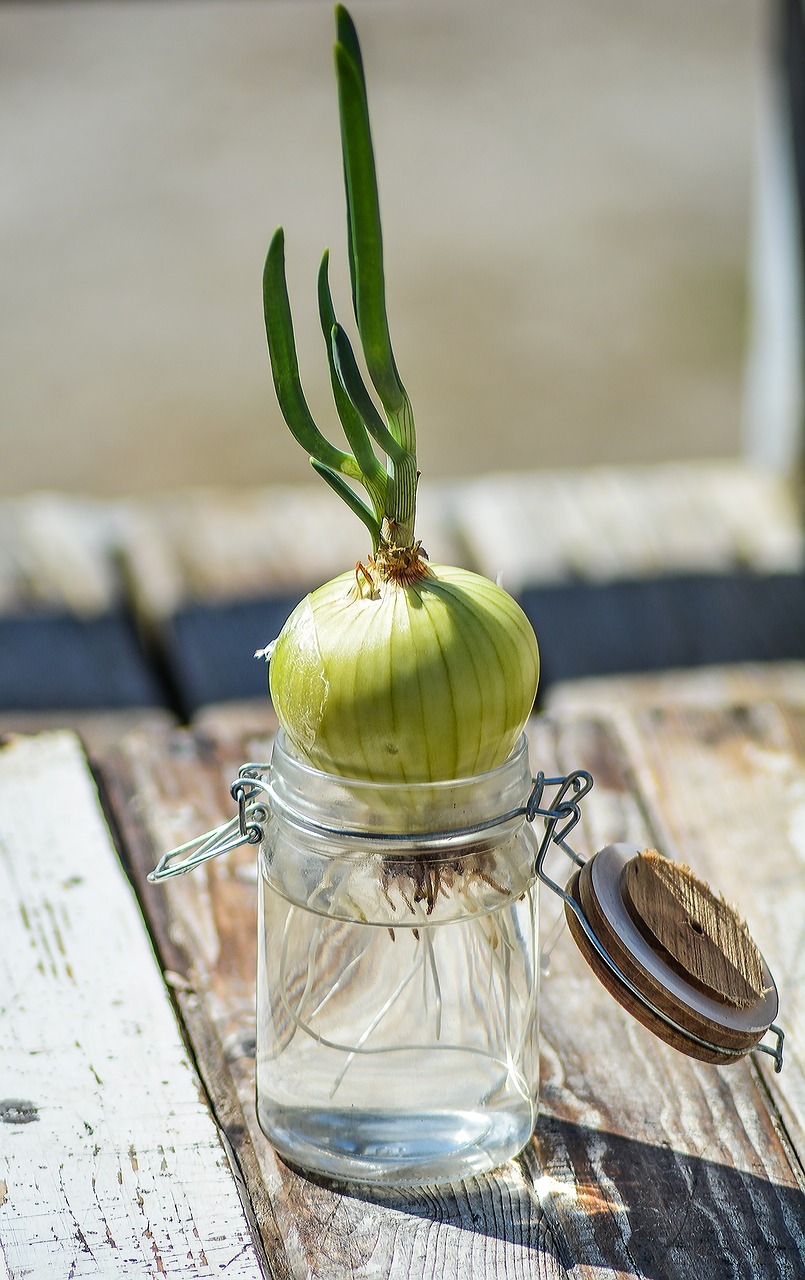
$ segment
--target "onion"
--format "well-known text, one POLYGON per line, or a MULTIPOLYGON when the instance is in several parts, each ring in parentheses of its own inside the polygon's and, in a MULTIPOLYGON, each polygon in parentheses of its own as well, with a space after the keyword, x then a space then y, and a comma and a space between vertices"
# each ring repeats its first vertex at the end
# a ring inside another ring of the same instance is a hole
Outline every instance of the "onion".
POLYGON ((533 704, 540 668, 534 631, 517 603, 501 588, 481 576, 460 568, 430 565, 412 582, 380 581, 373 587, 347 572, 313 592, 297 606, 282 631, 270 659, 270 690, 280 723, 297 749, 320 771, 369 780, 411 782, 461 778, 485 772, 504 762, 514 747, 533 704))
POLYGON ((414 417, 393 356, 386 313, 380 214, 363 65, 355 27, 345 10, 337 5, 335 54, 347 207, 348 245, 353 307, 366 369, 383 413, 365 383, 347 335, 337 321, 328 283, 328 253, 324 254, 318 276, 318 302, 335 406, 350 450, 332 445, 316 427, 301 388, 286 279, 283 229, 276 230, 267 255, 263 285, 266 328, 274 384, 284 419, 317 470, 366 525, 372 540, 372 557, 307 596, 295 609, 270 652, 270 692, 279 719, 294 747, 317 769, 347 777, 396 782, 434 781, 479 775, 503 763, 514 748, 533 705, 540 670, 536 637, 521 608, 502 588, 467 570, 428 564, 414 533, 417 475, 414 417), (362 485, 367 501, 355 490, 362 485))

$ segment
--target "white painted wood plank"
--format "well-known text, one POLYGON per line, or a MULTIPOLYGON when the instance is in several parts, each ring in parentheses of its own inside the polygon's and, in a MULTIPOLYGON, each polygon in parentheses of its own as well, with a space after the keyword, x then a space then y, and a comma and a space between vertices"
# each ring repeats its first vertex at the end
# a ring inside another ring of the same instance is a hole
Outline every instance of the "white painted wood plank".
POLYGON ((226 1268, 226 1276, 258 1278, 262 1273, 226 1156, 183 1044, 134 897, 118 863, 78 741, 71 733, 61 732, 14 740, 0 751, 0 1022, 4 1049, 0 1058, 0 1258, 9 1277, 210 1276, 226 1268))

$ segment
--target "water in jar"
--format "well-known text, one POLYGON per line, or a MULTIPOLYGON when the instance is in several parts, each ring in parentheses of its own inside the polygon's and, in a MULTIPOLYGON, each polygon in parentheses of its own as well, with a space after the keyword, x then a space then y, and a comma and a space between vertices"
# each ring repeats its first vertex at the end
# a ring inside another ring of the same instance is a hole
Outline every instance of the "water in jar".
POLYGON ((456 908, 450 919, 430 920, 426 911, 388 910, 388 923, 368 923, 342 909, 340 919, 319 910, 315 894, 307 903, 292 902, 272 885, 264 870, 260 884, 257 1080, 259 1122, 280 1154, 293 1164, 338 1178, 400 1184, 448 1181, 490 1170, 518 1152, 530 1138, 536 1115, 538 1079, 538 986, 537 891, 535 885, 491 910, 483 910, 471 892, 463 903, 461 877, 449 887, 456 908))

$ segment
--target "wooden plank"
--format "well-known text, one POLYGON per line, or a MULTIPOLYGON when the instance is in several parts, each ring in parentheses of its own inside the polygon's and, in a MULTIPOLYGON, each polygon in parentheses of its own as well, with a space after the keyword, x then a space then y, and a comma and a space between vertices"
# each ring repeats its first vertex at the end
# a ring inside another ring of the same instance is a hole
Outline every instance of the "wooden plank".
POLYGON ((368 1277, 382 1275, 398 1280, 437 1273, 446 1277, 510 1275, 565 1279, 566 1271, 539 1204, 516 1163, 496 1179, 443 1189, 398 1191, 330 1186, 300 1176, 278 1159, 258 1127, 254 1107, 254 1028, 256 945, 256 885, 254 851, 247 847, 207 865, 204 871, 155 888, 141 883, 158 851, 233 813, 225 784, 245 758, 266 758, 271 743, 263 739, 234 741, 229 733, 217 740, 206 725, 202 738, 171 734, 156 742, 152 735, 132 735, 103 767, 111 801, 136 865, 135 872, 158 943, 166 959, 203 1004, 209 1020, 201 1035, 191 1022, 188 1027, 198 1056, 209 1065, 208 1085, 219 1115, 227 1110, 233 1126, 229 1137, 240 1163, 266 1198, 255 1210, 278 1276, 368 1277), (210 1031, 216 1048, 210 1054, 210 1031))
MULTIPOLYGON (((323 485, 193 489, 112 502, 41 493, 0 503, 0 642, 7 657, 0 676, 0 704, 11 707, 159 705, 172 699, 185 717, 209 702, 258 696, 262 681, 247 655, 274 636, 301 595, 368 554, 365 531, 323 485)), ((419 529, 432 559, 475 567, 520 594, 545 637, 545 678, 702 662, 798 657, 790 613, 805 611, 803 531, 792 486, 774 473, 732 462, 534 472, 423 486, 419 499, 419 529), (554 584, 560 596, 527 600, 527 588, 544 589, 554 584), (728 576, 723 582, 697 583, 690 575, 704 572, 728 576)))
MULTIPOLYGON (((132 605, 142 629, 147 632, 160 652, 179 709, 187 719, 206 704, 258 697, 266 687, 265 669, 250 657, 276 637, 293 608, 305 593, 341 573, 353 570, 358 560, 372 553, 366 530, 323 484, 232 490, 187 490, 129 503, 123 552, 132 605)), ((419 504, 419 523, 432 559, 455 562, 461 554, 450 532, 450 484, 430 488, 419 504)))
POLYGON ((85 710, 54 710, 20 711, 0 710, 0 740, 11 735, 29 735, 47 730, 68 729, 76 734, 90 759, 96 759, 110 750, 121 737, 137 728, 155 729, 158 725, 166 727, 176 723, 176 717, 165 707, 131 708, 120 710, 89 711, 85 710))
POLYGON ((0 996, 3 1006, 3 1054, 0 1069, 0 1254, 7 1276, 212 1276, 227 1268, 227 1274, 256 1280, 262 1274, 257 1250, 222 1146, 183 1043, 135 902, 115 854, 80 746, 72 734, 60 732, 13 740, 0 751, 0 996))
POLYGON ((684 463, 616 468, 598 467, 487 476, 466 483, 455 496, 456 528, 477 568, 491 578, 501 574, 506 588, 515 594, 529 586, 577 579, 598 582, 672 574, 721 572, 741 568, 761 572, 797 572, 805 563, 805 543, 799 509, 792 485, 776 472, 738 462, 684 463))
POLYGON ((729 708, 672 706, 624 711, 616 721, 663 851, 688 862, 729 900, 741 904, 751 930, 778 983, 781 1002, 779 1021, 786 1033, 786 1067, 779 1077, 763 1072, 764 1081, 783 1118, 785 1130, 801 1166, 805 1168, 805 832, 805 707, 802 699, 797 706, 767 700, 729 708))
MULTIPOLYGON (((489 1177, 447 1188, 400 1192, 341 1187, 302 1177, 278 1160, 256 1124, 253 1104, 255 879, 252 850, 242 849, 158 890, 142 882, 158 853, 232 813, 225 786, 242 760, 266 757, 268 741, 232 738, 231 725, 220 740, 208 724, 202 737, 134 735, 103 765, 112 804, 135 863, 135 875, 165 961, 204 1008, 204 1037, 191 1021, 188 1028, 219 1114, 228 1114, 228 1134, 253 1195, 263 1193, 258 1218, 278 1275, 342 1277, 497 1276, 693 1278, 723 1273, 756 1277, 796 1275, 805 1265, 804 1198, 755 1072, 746 1062, 724 1070, 693 1062, 656 1041, 625 1014, 595 981, 564 931, 556 942, 557 905, 545 896, 544 925, 551 969, 542 997, 542 1100, 535 1138, 521 1158, 489 1177)), ((605 725, 575 719, 562 729, 542 718, 532 724, 532 766, 550 773, 576 766, 592 768, 597 778, 577 845, 586 854, 609 839, 653 843, 658 836, 646 822, 644 797, 632 789, 631 756, 605 725)), ((566 858, 557 852, 555 875, 567 874, 566 858)))
MULTIPOLYGON (((795 572, 805 565, 805 547, 799 506, 792 483, 770 469, 729 461, 550 470, 423 485, 418 496, 418 528, 432 561, 466 564, 492 577, 502 572, 508 589, 578 578, 596 581, 684 572, 720 571, 740 566, 758 572, 795 572)), ((350 513, 320 484, 191 488, 113 502, 42 492, 0 502, 0 612, 40 607, 89 618, 105 613, 130 591, 142 620, 165 618, 189 602, 222 602, 304 591, 349 567, 367 553, 366 535, 350 513)))
POLYGON ((229 738, 239 744, 246 740, 257 740, 266 744, 273 738, 278 726, 277 718, 267 692, 267 669, 265 675, 265 693, 262 698, 207 705, 199 710, 193 718, 192 725, 201 736, 211 737, 221 742, 229 738))
POLYGON ((0 501, 0 611, 6 614, 34 608, 57 610, 82 618, 94 618, 110 611, 120 600, 120 584, 114 556, 119 541, 123 510, 122 506, 100 500, 43 492, 0 501))
MULTIPOLYGON (((765 1102, 765 1087, 760 1087, 748 1063, 720 1069, 695 1062, 661 1044, 617 1006, 595 982, 565 932, 554 952, 550 979, 544 983, 541 1010, 543 1057, 542 1109, 534 1146, 526 1152, 527 1165, 583 1265, 591 1255, 605 1258, 619 1275, 709 1277, 720 1273, 744 1276, 797 1275, 805 1263, 805 1198, 765 1102)), ((606 838, 657 843, 658 833, 646 819, 645 795, 632 785, 634 754, 606 729, 582 718, 559 731, 560 764, 583 763, 598 781, 585 806, 585 828, 604 794, 606 838)), ((685 754, 684 738, 677 740, 676 751, 685 754)))
POLYGON ((666 671, 648 674, 588 678, 554 683, 546 694, 545 709, 558 716, 604 713, 614 710, 678 705, 712 707, 739 706, 768 699, 781 700, 795 706, 805 704, 805 662, 775 662, 698 668, 688 671, 666 671))
POLYGON ((56 708, 159 706, 166 702, 166 692, 145 651, 128 609, 117 557, 125 515, 125 505, 49 493, 38 493, 0 502, 0 647, 4 658, 0 671, 0 707, 31 711, 56 708))
MULTIPOLYGON (((122 549, 135 605, 144 623, 162 620, 192 603, 220 604, 271 597, 298 596, 353 566, 372 551, 365 530, 344 505, 322 484, 236 489, 188 489, 129 503, 122 549)), ((418 501, 418 524, 432 560, 455 562, 461 554, 450 532, 450 504, 454 486, 446 484, 423 489, 418 501)))

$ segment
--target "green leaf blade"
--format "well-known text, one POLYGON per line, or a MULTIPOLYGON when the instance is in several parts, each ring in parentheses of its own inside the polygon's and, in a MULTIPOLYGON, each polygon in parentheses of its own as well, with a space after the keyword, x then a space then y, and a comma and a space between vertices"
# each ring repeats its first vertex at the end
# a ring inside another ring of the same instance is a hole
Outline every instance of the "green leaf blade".
POLYGON ((336 323, 332 330, 332 349, 335 368, 340 382, 351 404, 363 423, 366 430, 392 459, 399 461, 409 453, 390 431, 380 416, 361 377, 351 345, 344 330, 336 323))
MULTIPOLYGON (((349 242, 354 301, 359 332, 369 374, 386 411, 392 413, 399 410, 406 395, 397 370, 390 339, 386 309, 382 234, 375 165, 363 68, 355 37, 344 43, 339 40, 335 48, 335 54, 348 215, 349 242)), ((350 22, 349 29, 354 37, 354 27, 350 22)))
POLYGON ((360 414, 345 390, 337 371, 331 335, 337 324, 328 278, 329 253, 325 251, 320 264, 318 279, 318 299, 320 323, 325 341, 333 398, 345 435, 362 474, 363 480, 378 516, 382 517, 387 478, 385 470, 374 453, 369 436, 360 414))
POLYGON ((320 432, 311 414, 301 385, 285 271, 283 230, 279 227, 271 239, 263 275, 263 297, 265 322, 273 380, 278 401, 285 421, 295 438, 307 452, 329 468, 360 480, 360 470, 354 457, 332 445, 320 432))

